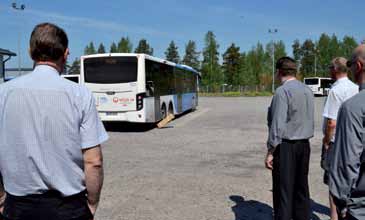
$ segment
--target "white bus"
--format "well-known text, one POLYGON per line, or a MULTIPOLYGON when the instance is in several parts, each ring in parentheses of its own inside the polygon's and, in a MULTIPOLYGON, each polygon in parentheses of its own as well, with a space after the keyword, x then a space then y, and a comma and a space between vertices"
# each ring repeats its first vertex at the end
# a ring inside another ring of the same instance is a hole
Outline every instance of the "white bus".
POLYGON ((198 102, 198 98, 197 89, 200 76, 198 72, 192 68, 184 65, 180 65, 158 58, 143 54, 121 53, 113 53, 109 54, 100 54, 81 56, 81 82, 93 92, 100 117, 102 121, 121 121, 143 123, 152 123, 157 122, 164 118, 169 114, 180 114, 187 111, 196 109, 198 102))
POLYGON ((328 95, 328 93, 331 87, 334 82, 331 78, 315 77, 311 77, 307 78, 304 78, 304 82, 312 91, 315 96, 324 96, 328 95))

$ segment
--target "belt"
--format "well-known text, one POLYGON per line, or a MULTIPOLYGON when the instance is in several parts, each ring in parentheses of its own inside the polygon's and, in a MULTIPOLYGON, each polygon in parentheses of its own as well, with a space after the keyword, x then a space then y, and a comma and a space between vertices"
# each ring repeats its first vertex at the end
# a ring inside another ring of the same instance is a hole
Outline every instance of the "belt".
POLYGON ((47 199, 67 199, 65 200, 72 199, 81 197, 85 197, 86 195, 86 190, 76 194, 69 196, 64 197, 59 191, 55 190, 50 190, 40 194, 31 194, 23 196, 17 196, 6 193, 8 198, 9 197, 15 199, 21 200, 24 199, 42 199, 40 200, 47 199))
POLYGON ((291 143, 309 143, 309 139, 305 139, 293 140, 283 139, 282 142, 291 143))

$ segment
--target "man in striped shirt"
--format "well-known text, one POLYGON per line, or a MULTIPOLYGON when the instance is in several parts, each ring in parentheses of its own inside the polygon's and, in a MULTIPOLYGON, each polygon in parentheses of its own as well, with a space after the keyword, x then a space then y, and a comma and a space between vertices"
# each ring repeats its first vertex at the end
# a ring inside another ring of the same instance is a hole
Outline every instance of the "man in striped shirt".
POLYGON ((70 219, 87 220, 93 219, 99 201, 103 180, 102 154, 100 144, 109 138, 99 118, 92 93, 82 86, 62 78, 59 74, 63 71, 69 51, 67 34, 54 24, 44 23, 35 26, 30 39, 30 54, 35 63, 34 71, 0 86, 0 172, 2 176, 4 189, 1 193, 6 200, 0 210, 5 219, 30 220, 66 220, 70 219))

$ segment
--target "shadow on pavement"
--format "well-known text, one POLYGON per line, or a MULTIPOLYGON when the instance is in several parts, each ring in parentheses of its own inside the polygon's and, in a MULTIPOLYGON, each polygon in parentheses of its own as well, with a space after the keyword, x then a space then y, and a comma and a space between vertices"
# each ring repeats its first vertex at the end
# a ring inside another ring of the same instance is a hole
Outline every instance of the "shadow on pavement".
POLYGON ((120 122, 103 122, 104 125, 106 130, 112 132, 147 132, 157 127, 155 123, 138 123, 120 122))
POLYGON ((330 208, 327 207, 321 204, 314 202, 316 201, 311 200, 311 203, 312 211, 320 214, 325 215, 329 217, 330 217, 330 208))
MULTIPOLYGON (((141 123, 121 122, 103 122, 104 125, 106 130, 112 132, 147 132, 153 129, 157 128, 157 123, 141 123)), ((192 112, 194 112, 194 110, 189 110, 185 112, 178 115, 176 115, 174 120, 176 120, 192 112)), ((167 125, 164 127, 160 129, 170 129, 175 127, 167 125)))
MULTIPOLYGON (((235 220, 272 220, 273 218, 273 208, 267 204, 257 201, 251 200, 247 201, 241 196, 235 195, 233 195, 229 197, 231 201, 235 202, 236 203, 232 208, 232 210, 235 216, 235 220)), ((329 216, 329 208, 326 207, 313 201, 312 200, 312 213, 311 220, 320 220, 320 218, 316 215, 313 212, 329 216)))

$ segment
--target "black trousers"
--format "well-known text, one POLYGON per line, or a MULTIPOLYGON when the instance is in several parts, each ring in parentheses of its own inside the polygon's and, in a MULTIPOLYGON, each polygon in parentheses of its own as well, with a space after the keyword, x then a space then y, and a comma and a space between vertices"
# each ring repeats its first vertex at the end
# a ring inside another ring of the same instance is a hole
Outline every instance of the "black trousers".
POLYGON ((273 177, 273 189, 274 217, 275 220, 310 220, 310 203, 308 181, 308 177, 310 154, 310 145, 308 140, 291 141, 287 140, 283 140, 282 144, 278 146, 274 153, 273 169, 272 173, 273 177))
POLYGON ((3 218, 6 220, 75 220, 92 220, 93 218, 87 203, 86 193, 85 192, 75 195, 68 197, 63 197, 56 191, 50 191, 46 193, 41 195, 15 196, 7 194, 4 205, 3 218))

